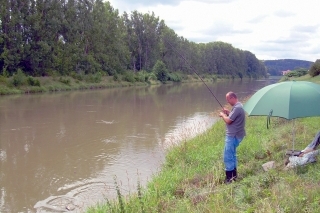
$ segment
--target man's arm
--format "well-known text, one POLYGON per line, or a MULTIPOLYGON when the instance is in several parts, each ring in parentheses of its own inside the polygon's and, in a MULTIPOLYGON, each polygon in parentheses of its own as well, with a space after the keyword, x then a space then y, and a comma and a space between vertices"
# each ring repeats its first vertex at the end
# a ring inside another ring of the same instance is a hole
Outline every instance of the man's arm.
POLYGON ((233 122, 225 113, 221 112, 220 112, 219 116, 223 119, 226 124, 231 124, 233 122))

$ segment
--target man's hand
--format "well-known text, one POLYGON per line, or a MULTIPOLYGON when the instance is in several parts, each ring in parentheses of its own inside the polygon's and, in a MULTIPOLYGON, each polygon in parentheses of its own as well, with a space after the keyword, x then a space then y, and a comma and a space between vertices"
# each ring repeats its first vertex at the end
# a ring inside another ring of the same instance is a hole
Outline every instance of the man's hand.
POLYGON ((220 111, 219 116, 222 117, 226 116, 226 113, 222 112, 221 113, 220 111))
POLYGON ((226 124, 230 124, 234 121, 230 120, 230 119, 226 113, 225 115, 225 111, 224 113, 223 111, 219 113, 219 116, 224 120, 226 124))
POLYGON ((227 109, 225 108, 224 107, 222 112, 226 115, 228 116, 230 113, 231 112, 227 109))

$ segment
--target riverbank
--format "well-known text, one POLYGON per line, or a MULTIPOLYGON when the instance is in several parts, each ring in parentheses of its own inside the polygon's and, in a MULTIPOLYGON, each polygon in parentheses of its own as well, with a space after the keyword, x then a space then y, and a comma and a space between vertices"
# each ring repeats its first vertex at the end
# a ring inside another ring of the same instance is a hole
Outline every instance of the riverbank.
MULTIPOLYGON (((99 79, 99 81, 94 82, 94 79, 89 81, 84 80, 80 80, 70 77, 29 77, 23 76, 18 78, 19 80, 15 80, 11 77, 12 78, 0 78, 0 95, 22 94, 39 93, 54 92, 65 91, 78 90, 95 89, 110 88, 119 87, 140 86, 144 86, 148 85, 148 82, 138 82, 116 81, 112 77, 108 76, 104 76, 99 79), (21 83, 15 83, 15 81, 19 82, 21 83)), ((153 81, 149 83, 150 84, 160 84, 160 82, 153 81)))
MULTIPOLYGON (((87 209, 87 213, 100 212, 232 212, 317 212, 320 201, 320 187, 319 183, 320 175, 320 163, 315 163, 289 170, 285 170, 286 150, 293 148, 293 138, 295 149, 302 149, 310 143, 319 129, 319 118, 317 117, 295 119, 295 123, 279 118, 271 118, 271 127, 266 129, 266 117, 247 117, 246 129, 248 134, 238 149, 238 164, 239 181, 228 185, 222 184, 225 176, 222 156, 225 127, 222 121, 217 122, 210 130, 189 141, 184 141, 178 146, 173 148, 167 153, 166 160, 160 172, 154 176, 146 188, 138 187, 137 192, 131 192, 130 197, 124 198, 118 186, 118 200, 108 202, 87 209), (262 169, 262 165, 269 161, 275 161, 275 168, 266 172, 262 169)), ((319 83, 319 76, 315 78, 305 76, 295 80, 306 80, 319 83)))
MULTIPOLYGON (((22 94, 39 93, 53 92, 66 91, 76 90, 97 89, 107 88, 124 87, 139 86, 158 85, 162 84, 161 82, 151 78, 146 79, 144 78, 135 79, 134 77, 130 78, 125 76, 118 75, 117 79, 113 76, 88 75, 84 76, 73 76, 75 77, 67 76, 36 77, 26 76, 20 72, 13 77, 7 78, 0 76, 0 95, 22 94)), ((231 80, 234 79, 228 76, 220 77, 207 75, 200 78, 206 82, 231 80)), ((180 83, 200 82, 201 80, 198 76, 194 75, 188 75, 181 78, 180 83)), ((174 81, 167 81, 166 84, 172 84, 174 81)))
MULTIPOLYGON (((292 122, 277 118, 271 118, 272 125, 270 129, 266 129, 266 117, 247 117, 247 136, 238 149, 238 165, 239 181, 228 185, 222 184, 225 177, 222 157, 224 136, 224 123, 220 121, 205 133, 189 141, 185 141, 178 147, 173 148, 168 154, 164 165, 160 173, 155 176, 146 189, 138 188, 135 196, 131 192, 131 197, 127 199, 121 196, 121 190, 118 190, 118 201, 98 205, 89 209, 88 213, 101 212, 233 212, 318 212, 320 197, 319 174, 320 164, 316 163, 286 171, 284 163, 286 159, 285 151, 292 148, 292 122), (275 168, 266 172, 263 169, 261 165, 269 161, 275 161, 275 168)), ((295 119, 295 149, 302 149, 311 142, 315 134, 319 129, 319 118, 311 118, 295 119)))

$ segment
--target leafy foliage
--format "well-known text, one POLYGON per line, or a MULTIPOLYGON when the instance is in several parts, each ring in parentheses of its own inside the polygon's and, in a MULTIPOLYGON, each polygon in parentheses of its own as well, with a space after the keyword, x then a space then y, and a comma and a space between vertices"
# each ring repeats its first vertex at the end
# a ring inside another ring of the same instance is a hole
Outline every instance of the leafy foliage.
POLYGON ((22 71, 21 69, 18 69, 17 73, 13 75, 11 83, 13 85, 16 87, 18 87, 24 85, 26 82, 27 77, 26 76, 22 71))
POLYGON ((27 84, 31 86, 40 86, 40 81, 39 80, 34 78, 30 76, 28 76, 27 79, 27 84))
POLYGON ((320 59, 318 59, 311 67, 309 71, 309 74, 313 77, 314 77, 320 74, 320 59))
POLYGON ((158 80, 164 83, 167 81, 169 76, 168 75, 168 71, 165 65, 162 61, 157 61, 154 67, 153 68, 153 73, 156 75, 157 79, 158 80))
POLYGON ((308 70, 303 68, 299 68, 301 69, 294 70, 286 74, 284 74, 288 77, 298 77, 306 75, 308 72, 308 70))
POLYGON ((135 81, 135 77, 133 72, 130 72, 128 71, 124 73, 123 80, 124 80, 128 82, 134 83, 135 81))
MULTIPOLYGON (((85 74, 87 80, 96 82, 100 80, 97 74, 113 76, 116 80, 121 74, 129 82, 140 81, 147 81, 148 75, 136 74, 142 71, 150 73, 159 61, 163 62, 166 68, 161 72, 157 71, 157 78, 164 82, 168 80, 180 81, 180 74, 184 75, 192 73, 191 64, 200 74, 219 75, 242 78, 246 76, 255 78, 267 75, 265 67, 252 53, 235 48, 230 44, 222 42, 212 42, 205 44, 197 44, 179 36, 152 12, 144 14, 134 10, 129 14, 125 12, 120 16, 118 10, 114 9, 108 1, 96 0, 46 0, 29 0, 21 1, 3 0, 0 6, 0 74, 9 77, 14 75, 19 68, 25 75, 34 77, 43 76, 71 76, 78 80, 85 80, 85 74)), ((30 80, 31 84, 36 83, 30 80)))
POLYGON ((168 80, 175 82, 181 82, 182 81, 182 77, 180 73, 176 72, 174 73, 169 73, 168 76, 168 80))

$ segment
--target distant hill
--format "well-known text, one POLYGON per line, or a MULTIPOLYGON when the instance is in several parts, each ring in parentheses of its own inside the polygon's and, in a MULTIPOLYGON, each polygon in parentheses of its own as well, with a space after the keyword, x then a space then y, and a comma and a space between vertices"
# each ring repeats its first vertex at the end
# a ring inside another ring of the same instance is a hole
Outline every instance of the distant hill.
POLYGON ((277 60, 264 60, 263 62, 264 64, 267 68, 267 72, 271 75, 273 76, 282 75, 281 71, 292 70, 294 70, 300 68, 304 68, 309 69, 314 62, 302 60, 288 59, 281 59, 277 60))

